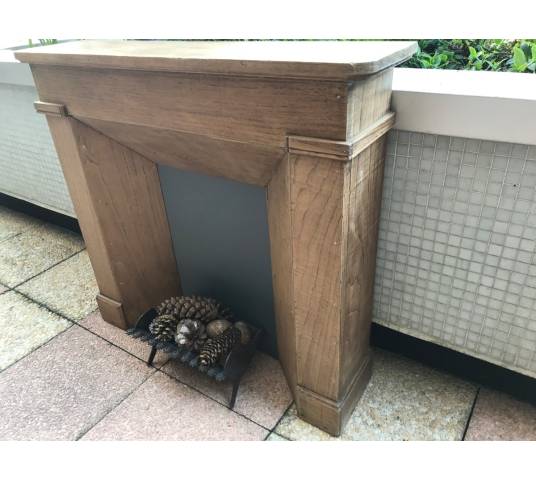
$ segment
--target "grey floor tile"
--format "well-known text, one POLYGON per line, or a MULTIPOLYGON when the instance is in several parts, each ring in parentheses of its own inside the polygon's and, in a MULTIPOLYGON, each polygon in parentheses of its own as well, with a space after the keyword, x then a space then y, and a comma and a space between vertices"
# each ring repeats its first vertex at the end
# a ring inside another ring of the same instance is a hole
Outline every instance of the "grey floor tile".
POLYGON ((142 362, 89 332, 75 325, 0 374, 0 440, 74 440, 86 432, 124 399, 155 371, 145 366, 142 362))
MULTIPOLYGON (((344 440, 461 440, 476 393, 476 386, 452 376, 424 366, 400 356, 379 350, 375 350, 374 355, 373 376, 365 392, 339 439, 344 440)), ((276 428, 276 432, 292 440, 335 440, 335 438, 299 419, 294 405, 276 428)))
POLYGON ((72 325, 69 321, 56 315, 13 291, 0 295, 0 370, 4 369, 29 353, 72 325))
MULTIPOLYGON (((252 363, 241 381, 234 410, 265 427, 269 429, 273 428, 289 406, 292 401, 292 397, 279 362, 273 358, 263 353, 257 353, 253 359, 252 363)), ((230 398, 232 386, 228 383, 219 383, 198 371, 188 367, 175 360, 170 360, 162 369, 182 382, 190 385, 222 403, 228 404, 230 398)))
MULTIPOLYGON (((134 355, 144 361, 147 361, 151 348, 148 344, 127 335, 124 330, 107 323, 103 320, 99 311, 95 311, 79 322, 79 324, 112 343, 134 355)), ((168 356, 159 351, 154 358, 153 365, 158 368, 162 366, 167 361, 168 356)))
POLYGON ((11 287, 15 286, 40 273, 84 248, 82 237, 70 231, 48 224, 42 224, 23 232, 0 243, 0 283, 11 287))
POLYGON ((0 242, 10 238, 43 223, 42 221, 2 206, 0 206, 0 242))
POLYGON ((84 250, 42 273, 19 286, 16 290, 59 313, 75 321, 82 319, 97 308, 96 299, 98 289, 87 251, 84 250))
POLYGON ((175 380, 161 372, 157 372, 138 389, 84 436, 82 440, 263 440, 268 431, 175 380))
POLYGON ((470 440, 493 441, 522 441, 536 441, 536 406, 517 400, 506 394, 483 388, 479 393, 465 439, 470 440))

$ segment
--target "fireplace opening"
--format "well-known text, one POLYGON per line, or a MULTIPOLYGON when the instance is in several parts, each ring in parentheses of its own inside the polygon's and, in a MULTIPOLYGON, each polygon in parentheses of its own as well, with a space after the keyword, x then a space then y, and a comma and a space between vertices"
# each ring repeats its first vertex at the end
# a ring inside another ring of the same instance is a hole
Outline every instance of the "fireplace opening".
POLYGON ((200 295, 215 298, 227 304, 233 311, 237 318, 264 330, 259 347, 263 351, 277 358, 277 349, 273 300, 271 261, 266 199, 266 193, 264 188, 217 177, 188 172, 159 164, 160 181, 184 295, 200 295))

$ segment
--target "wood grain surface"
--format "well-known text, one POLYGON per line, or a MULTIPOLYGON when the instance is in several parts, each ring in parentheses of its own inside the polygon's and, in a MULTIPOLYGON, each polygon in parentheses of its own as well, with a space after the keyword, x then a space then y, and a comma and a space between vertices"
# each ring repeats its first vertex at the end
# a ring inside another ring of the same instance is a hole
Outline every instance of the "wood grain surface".
POLYGON ((91 40, 65 43, 31 49, 18 50, 15 55, 19 61, 35 64, 67 65, 88 68, 121 69, 245 76, 329 79, 346 80, 365 75, 369 75, 405 61, 416 51, 416 43, 412 41, 394 42, 361 41, 357 42, 317 41, 268 42, 250 41, 243 42, 171 41, 150 41, 91 40))
MULTIPOLYGON (((157 168, 155 164, 73 118, 48 115, 47 118, 95 273, 100 293, 106 297, 122 305, 126 323, 131 326, 140 314, 163 299, 180 293, 180 283, 161 191, 157 168)), ((115 315, 106 319, 111 322, 121 317, 115 315)), ((123 328, 127 325, 116 325, 123 328)))
POLYGON ((286 135, 291 134, 341 140, 346 140, 347 102, 347 83, 343 82, 256 79, 200 75, 116 70, 112 71, 38 65, 32 65, 32 69, 41 100, 65 105, 70 115, 79 118, 99 120, 172 130, 215 138, 282 147, 286 147, 286 135))
POLYGON ((266 186, 270 180, 275 169, 286 153, 284 148, 263 145, 218 139, 202 135, 197 135, 170 130, 98 120, 80 118, 81 121, 121 144, 158 163, 184 170, 225 178, 255 185, 266 186))

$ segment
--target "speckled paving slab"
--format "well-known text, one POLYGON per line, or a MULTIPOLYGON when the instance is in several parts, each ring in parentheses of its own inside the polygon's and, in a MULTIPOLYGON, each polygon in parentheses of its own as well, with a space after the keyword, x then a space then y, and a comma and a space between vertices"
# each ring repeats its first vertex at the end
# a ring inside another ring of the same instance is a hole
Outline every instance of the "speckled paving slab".
MULTIPOLYGON (((127 335, 125 331, 110 324, 105 322, 102 318, 100 312, 95 311, 79 322, 80 325, 90 330, 96 334, 139 358, 145 362, 148 359, 151 347, 142 341, 135 339, 127 335)), ((159 351, 155 356, 153 364, 157 368, 163 365, 168 359, 167 355, 159 351)))
POLYGON ((479 393, 465 439, 472 440, 491 441, 495 440, 500 441, 516 440, 536 441, 536 406, 525 402, 519 401, 506 394, 482 388, 479 393))
POLYGON ((80 320, 97 308, 96 297, 98 289, 87 251, 84 250, 19 286, 17 290, 66 317, 73 320, 80 320))
POLYGON ((72 325, 69 321, 54 314, 13 291, 0 295, 0 370, 4 369, 29 353, 72 325))
POLYGON ((0 242, 5 240, 43 223, 42 221, 26 215, 7 208, 3 206, 0 206, 0 242))
POLYGON ((161 372, 157 372, 129 397, 84 436, 82 440, 264 440, 268 431, 202 395, 161 372))
POLYGON ((141 384, 155 370, 147 367, 141 361, 85 330, 75 325, 14 365, 0 374, 0 440, 74 440, 87 431, 141 384))
MULTIPOLYGON (((279 362, 266 354, 257 353, 253 359, 249 369, 245 374, 241 382, 234 410, 265 427, 269 429, 273 428, 289 406, 292 401, 292 397, 279 362)), ((228 382, 222 383, 217 382, 196 370, 190 368, 175 360, 170 360, 163 368, 163 370, 183 382, 194 387, 214 399, 226 405, 229 401, 232 387, 228 382)))
MULTIPOLYGON (((476 393, 476 387, 469 383, 419 364, 400 356, 375 349, 372 379, 339 439, 344 440, 458 440, 462 438, 465 427, 476 393)), ((294 405, 274 431, 292 440, 334 440, 337 439, 299 419, 294 405)))
POLYGON ((5 286, 0 284, 0 294, 4 293, 4 292, 8 291, 8 287, 5 286))
POLYGON ((288 441, 287 439, 273 432, 266 438, 266 441, 288 441))
POLYGON ((42 224, 23 232, 0 243, 0 283, 13 287, 36 275, 84 248, 82 237, 74 233, 50 224, 42 224))

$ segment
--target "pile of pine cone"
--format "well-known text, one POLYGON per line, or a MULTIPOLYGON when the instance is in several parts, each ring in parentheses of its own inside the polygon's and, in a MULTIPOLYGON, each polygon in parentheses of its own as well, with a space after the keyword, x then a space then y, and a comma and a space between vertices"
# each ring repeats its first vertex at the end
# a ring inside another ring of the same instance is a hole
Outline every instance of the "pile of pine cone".
POLYGON ((167 299, 155 308, 158 314, 149 326, 149 330, 158 341, 165 342, 175 341, 179 347, 199 352, 199 365, 207 367, 212 366, 223 360, 236 344, 241 343, 245 344, 249 343, 251 336, 251 330, 245 322, 234 321, 234 317, 230 309, 214 299, 197 296, 183 296, 167 299))

